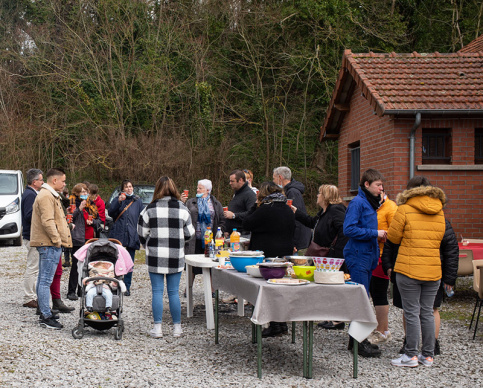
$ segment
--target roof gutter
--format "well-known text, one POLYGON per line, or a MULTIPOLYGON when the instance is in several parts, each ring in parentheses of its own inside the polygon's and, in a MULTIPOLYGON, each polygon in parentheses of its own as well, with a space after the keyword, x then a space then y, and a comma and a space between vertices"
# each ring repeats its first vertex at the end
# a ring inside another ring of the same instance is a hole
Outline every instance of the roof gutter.
POLYGON ((415 165, 415 133, 418 127, 420 126, 421 122, 421 112, 417 112, 416 115, 414 124, 410 133, 409 140, 410 138, 409 157, 409 179, 412 179, 414 177, 415 165))
POLYGON ((384 110, 383 115, 411 116, 417 115, 418 113, 426 115, 466 115, 470 116, 479 115, 483 115, 483 109, 451 109, 447 110, 443 109, 428 109, 426 110, 422 109, 412 110, 398 109, 393 110, 384 110))

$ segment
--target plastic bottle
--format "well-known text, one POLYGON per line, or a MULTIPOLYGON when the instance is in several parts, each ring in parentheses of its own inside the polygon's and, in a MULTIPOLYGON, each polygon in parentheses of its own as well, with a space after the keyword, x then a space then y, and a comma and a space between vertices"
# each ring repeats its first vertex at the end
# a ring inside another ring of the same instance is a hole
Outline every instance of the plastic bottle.
POLYGON ((215 238, 215 254, 218 254, 220 250, 224 249, 223 248, 224 242, 224 237, 220 227, 218 227, 215 238))
POLYGON ((215 258, 215 244, 214 240, 212 240, 209 245, 209 256, 213 261, 215 258))
POLYGON ((240 251, 240 233, 236 230, 238 229, 234 228, 232 233, 230 236, 230 245, 232 252, 235 252, 240 251))
POLYGON ((213 233, 212 235, 211 227, 208 227, 205 232, 204 237, 204 241, 205 245, 204 250, 205 257, 209 257, 209 249, 211 242, 213 238, 213 233))
POLYGON ((453 295, 454 297, 454 290, 452 289, 445 289, 447 296, 451 298, 453 295))

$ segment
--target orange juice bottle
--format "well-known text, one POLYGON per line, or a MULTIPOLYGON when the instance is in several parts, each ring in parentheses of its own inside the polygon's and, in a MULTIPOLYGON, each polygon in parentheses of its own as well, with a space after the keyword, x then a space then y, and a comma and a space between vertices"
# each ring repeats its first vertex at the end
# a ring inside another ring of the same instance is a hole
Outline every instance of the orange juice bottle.
POLYGON ((232 233, 230 236, 230 245, 232 252, 235 252, 240 251, 240 233, 236 230, 238 229, 234 228, 232 233))

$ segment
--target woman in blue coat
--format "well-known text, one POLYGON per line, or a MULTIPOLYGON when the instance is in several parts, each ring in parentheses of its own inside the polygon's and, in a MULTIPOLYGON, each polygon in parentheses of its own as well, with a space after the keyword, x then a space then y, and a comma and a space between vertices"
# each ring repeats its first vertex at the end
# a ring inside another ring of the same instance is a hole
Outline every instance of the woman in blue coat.
MULTIPOLYGON (((140 214, 144 207, 142 201, 139 197, 134 195, 133 183, 129 180, 124 180, 121 185, 121 193, 117 200, 112 201, 108 211, 109 215, 114 221, 109 234, 109 238, 113 238, 119 240, 129 253, 134 263, 135 252, 141 247, 137 230, 137 225, 140 214)), ((127 290, 124 294, 129 297, 132 278, 132 271, 123 277, 127 290)))

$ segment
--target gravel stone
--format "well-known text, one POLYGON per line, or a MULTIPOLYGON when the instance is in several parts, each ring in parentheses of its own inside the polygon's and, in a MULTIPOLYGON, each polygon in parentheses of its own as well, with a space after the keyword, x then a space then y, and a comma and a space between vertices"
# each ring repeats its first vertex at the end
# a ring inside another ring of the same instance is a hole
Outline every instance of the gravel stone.
MULTIPOLYGON (((219 387, 232 386, 263 387, 268 385, 290 387, 401 387, 481 386, 483 358, 481 350, 483 330, 479 330, 475 342, 468 328, 474 304, 474 293, 470 290, 471 278, 457 289, 455 297, 444 302, 442 310, 464 316, 442 321, 440 337, 442 355, 435 358, 434 367, 400 368, 390 366, 390 359, 397 357, 403 336, 401 310, 390 308, 390 328, 394 340, 381 346, 383 355, 378 359, 359 358, 359 379, 352 379, 352 355, 347 349, 348 331, 326 331, 314 325, 313 380, 302 378, 302 324, 296 326, 297 343, 291 344, 291 335, 263 340, 262 380, 258 379, 256 373, 256 345, 251 343, 251 324, 247 316, 251 316, 251 306, 246 306, 246 317, 237 317, 235 305, 221 305, 220 324, 220 345, 214 345, 214 330, 206 331, 204 301, 201 276, 196 277, 194 288, 194 317, 186 319, 186 300, 182 298, 182 337, 174 339, 166 292, 164 301, 163 338, 153 339, 146 333, 152 326, 150 282, 145 264, 135 264, 131 296, 124 298, 125 331, 121 341, 114 340, 114 328, 104 332, 87 327, 83 339, 73 339, 71 331, 79 319, 79 303, 65 299, 69 269, 65 270, 62 279, 61 293, 65 303, 76 308, 72 314, 61 314, 60 321, 65 328, 57 331, 40 328, 35 310, 22 307, 22 280, 25 267, 26 251, 24 247, 0 246, 0 304, 2 311, 0 322, 0 387, 7 387, 186 387, 219 387)), ((185 286, 185 274, 182 275, 180 290, 182 296, 185 286)), ((221 298, 229 295, 222 292, 221 298)))

